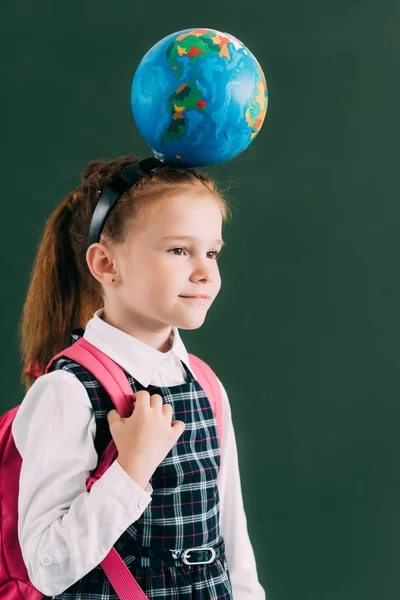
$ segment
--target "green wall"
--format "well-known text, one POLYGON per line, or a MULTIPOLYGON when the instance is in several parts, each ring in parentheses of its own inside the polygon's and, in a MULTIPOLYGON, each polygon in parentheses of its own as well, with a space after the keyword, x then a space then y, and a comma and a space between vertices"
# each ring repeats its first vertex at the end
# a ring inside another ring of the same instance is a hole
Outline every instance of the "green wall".
POLYGON ((190 351, 206 359, 224 382, 230 398, 239 451, 244 500, 260 578, 270 600, 393 600, 400 595, 400 480, 397 460, 400 450, 400 359, 398 349, 400 289, 397 275, 399 251, 398 135, 399 127, 399 7, 395 1, 277 2, 205 2, 174 5, 156 0, 150 4, 124 1, 23 2, 3 2, 0 8, 1 60, 1 200, 2 204, 1 301, 1 413, 22 401, 23 391, 19 383, 19 358, 16 332, 35 249, 46 218, 63 195, 78 183, 81 169, 91 159, 129 153, 149 155, 131 116, 129 101, 131 78, 141 57, 159 38, 187 27, 210 27, 231 33, 243 41, 260 61, 268 80, 270 104, 263 129, 249 149, 225 165, 209 169, 235 203, 233 222, 225 227, 226 251, 220 262, 223 286, 201 330, 181 333, 190 351))

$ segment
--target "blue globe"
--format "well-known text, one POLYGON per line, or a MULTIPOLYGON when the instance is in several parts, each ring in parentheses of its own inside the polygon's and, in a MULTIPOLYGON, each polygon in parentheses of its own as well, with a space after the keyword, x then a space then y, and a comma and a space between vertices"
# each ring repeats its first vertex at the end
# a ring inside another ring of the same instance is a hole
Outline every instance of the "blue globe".
POLYGON ((131 92, 132 113, 138 129, 156 157, 165 162, 191 166, 208 166, 226 162, 247 148, 259 132, 265 119, 268 103, 267 83, 263 72, 257 60, 242 42, 231 35, 211 29, 187 29, 169 35, 154 45, 142 59, 133 77, 131 92))

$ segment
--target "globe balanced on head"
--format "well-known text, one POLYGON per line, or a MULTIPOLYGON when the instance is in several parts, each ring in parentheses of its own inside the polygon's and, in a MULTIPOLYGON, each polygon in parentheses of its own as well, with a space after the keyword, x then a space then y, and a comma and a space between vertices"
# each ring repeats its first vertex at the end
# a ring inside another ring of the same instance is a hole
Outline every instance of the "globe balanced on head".
POLYGON ((260 131, 267 111, 268 95, 266 79, 259 63, 245 45, 230 34, 204 28, 179 31, 164 38, 154 45, 142 59, 134 75, 131 91, 131 103, 134 120, 141 134, 157 158, 164 162, 181 164, 185 166, 208 166, 226 162, 247 148, 260 131))

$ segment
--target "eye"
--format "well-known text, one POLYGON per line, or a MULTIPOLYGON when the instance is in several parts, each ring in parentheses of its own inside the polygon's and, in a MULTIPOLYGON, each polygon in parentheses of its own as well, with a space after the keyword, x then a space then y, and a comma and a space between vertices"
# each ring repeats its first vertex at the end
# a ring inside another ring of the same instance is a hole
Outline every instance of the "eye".
MULTIPOLYGON (((167 251, 170 252, 175 252, 177 250, 183 250, 183 248, 179 248, 181 247, 177 248, 174 248, 167 251)), ((183 254, 174 254, 177 256, 181 256, 183 254)))
MULTIPOLYGON (((219 251, 209 251, 208 254, 214 254, 214 259, 216 260, 220 257, 222 250, 222 249, 219 251)), ((169 254, 170 252, 181 251, 185 250, 185 249, 181 247, 179 247, 168 250, 169 254)), ((175 254, 175 256, 182 256, 182 254, 180 252, 179 254, 175 254)))
POLYGON ((221 256, 222 253, 224 249, 223 247, 218 251, 209 251, 215 254, 215 260, 218 260, 221 256))

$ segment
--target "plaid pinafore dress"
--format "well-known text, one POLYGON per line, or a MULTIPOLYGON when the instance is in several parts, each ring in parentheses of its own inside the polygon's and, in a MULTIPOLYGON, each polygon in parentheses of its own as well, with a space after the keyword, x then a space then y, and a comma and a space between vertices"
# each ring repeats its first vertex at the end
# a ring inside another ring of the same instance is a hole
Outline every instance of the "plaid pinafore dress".
MULTIPOLYGON (((173 408, 173 419, 185 421, 187 427, 176 444, 158 467, 149 481, 153 488, 152 500, 139 519, 128 527, 114 546, 149 599, 188 600, 233 600, 231 584, 223 545, 221 554, 211 564, 187 565, 178 560, 174 561, 174 566, 166 566, 158 559, 135 555, 135 547, 146 546, 156 549, 163 548, 180 551, 187 548, 216 547, 223 543, 219 525, 219 497, 216 480, 220 464, 220 450, 214 414, 205 392, 182 361, 188 380, 183 384, 167 387, 149 386, 145 388, 129 374, 125 372, 134 393, 146 389, 150 395, 160 394, 164 403, 170 403, 173 408)), ((93 408, 96 424, 96 436, 94 442, 99 459, 110 441, 111 436, 106 414, 115 407, 108 395, 97 380, 85 369, 68 358, 60 357, 53 365, 51 370, 62 369, 73 373, 86 388, 93 408)), ((60 594, 43 600, 119 600, 100 565, 60 594)), ((71 340, 76 341, 83 334, 82 330, 74 330, 71 340)))

